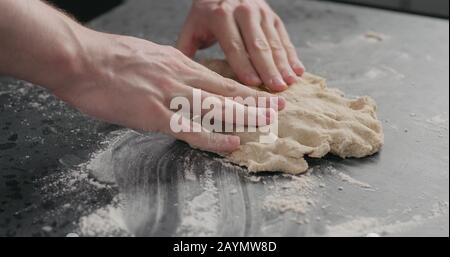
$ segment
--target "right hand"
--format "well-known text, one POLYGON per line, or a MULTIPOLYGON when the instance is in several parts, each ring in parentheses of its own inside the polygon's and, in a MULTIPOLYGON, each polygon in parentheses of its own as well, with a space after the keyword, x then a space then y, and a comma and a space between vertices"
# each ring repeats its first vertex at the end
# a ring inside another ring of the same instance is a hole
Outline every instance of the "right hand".
MULTIPOLYGON (((231 152, 238 149, 241 143, 238 136, 206 132, 192 133, 173 133, 169 126, 171 117, 174 113, 169 108, 170 100, 176 96, 185 96, 192 100, 192 88, 202 89, 202 97, 215 96, 224 101, 224 96, 256 97, 260 96, 271 97, 275 96, 265 92, 260 92, 223 77, 196 63, 174 48, 155 44, 141 39, 129 37, 105 34, 91 31, 86 40, 91 42, 88 47, 84 47, 83 57, 80 66, 83 71, 65 86, 53 90, 55 94, 83 112, 105 121, 136 129, 148 131, 159 131, 169 134, 194 146, 206 150, 216 152, 231 152)), ((246 115, 263 115, 274 110, 252 106, 239 105, 246 111, 246 115)), ((284 99, 278 98, 277 110, 284 108, 284 99)))
POLYGON ((177 48, 187 55, 193 57, 198 49, 205 48, 218 42, 223 50, 228 62, 240 81, 250 86, 258 86, 263 83, 268 89, 278 92, 286 90, 288 85, 295 83, 298 76, 303 75, 305 68, 299 58, 283 22, 280 18, 264 0, 195 0, 182 29, 177 44, 177 48))

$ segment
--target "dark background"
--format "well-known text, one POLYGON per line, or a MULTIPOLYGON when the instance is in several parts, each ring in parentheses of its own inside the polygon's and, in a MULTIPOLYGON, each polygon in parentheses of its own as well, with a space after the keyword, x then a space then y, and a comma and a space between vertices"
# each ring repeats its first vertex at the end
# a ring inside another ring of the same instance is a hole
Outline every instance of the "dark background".
MULTIPOLYGON (((398 11, 419 14, 449 19, 449 0, 333 0, 336 2, 340 2, 374 7, 398 11)), ((107 0, 85 1, 63 0, 50 0, 50 2, 76 17, 80 22, 86 22, 112 9, 127 0, 107 0)))
POLYGON ((110 10, 124 2, 124 0, 101 0, 89 1, 59 0, 49 0, 49 2, 61 9, 62 9, 74 16, 81 22, 85 22, 89 21, 102 14, 110 10))

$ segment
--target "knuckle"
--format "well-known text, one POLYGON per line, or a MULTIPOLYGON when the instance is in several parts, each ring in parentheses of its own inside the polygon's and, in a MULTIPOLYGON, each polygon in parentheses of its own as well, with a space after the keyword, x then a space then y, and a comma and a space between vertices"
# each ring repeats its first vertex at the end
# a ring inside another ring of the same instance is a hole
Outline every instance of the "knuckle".
POLYGON ((229 16, 231 11, 230 10, 226 5, 222 5, 220 6, 219 6, 214 9, 213 10, 212 15, 213 13, 214 17, 221 19, 225 18, 229 16))
POLYGON ((239 86, 233 81, 229 79, 225 79, 224 82, 224 88, 226 91, 226 92, 230 93, 234 93, 239 90, 239 86))
POLYGON ((281 28, 282 23, 283 25, 281 18, 277 15, 275 15, 274 18, 274 25, 277 29, 281 28))
POLYGON ((171 55, 175 57, 180 57, 185 55, 181 52, 181 51, 174 47, 170 46, 165 46, 165 50, 171 55))
POLYGON ((229 41, 224 44, 223 49, 226 53, 238 53, 243 51, 244 50, 242 45, 239 40, 235 39, 230 39, 229 41))
POLYGON ((173 82, 166 76, 162 76, 158 78, 156 78, 154 79, 154 83, 157 84, 158 87, 168 90, 171 90, 173 87, 173 82))
POLYGON ((270 47, 266 40, 265 40, 261 38, 257 38, 252 41, 252 48, 259 51, 270 51, 270 47))
POLYGON ((260 12, 261 18, 265 21, 272 21, 274 18, 274 14, 270 9, 262 8, 261 7, 260 12))
POLYGON ((296 49, 295 46, 292 45, 292 43, 289 43, 285 45, 285 48, 287 52, 291 54, 295 54, 296 53, 296 49))
POLYGON ((177 61, 173 63, 171 67, 171 71, 175 74, 180 74, 182 75, 189 74, 191 71, 188 66, 183 63, 184 62, 177 61))
POLYGON ((170 87, 172 86, 168 86, 167 89, 168 89, 166 93, 158 97, 163 104, 164 106, 169 107, 174 99, 179 96, 183 96, 182 95, 176 94, 174 90, 170 87))
POLYGON ((272 51, 277 52, 283 52, 282 42, 281 44, 280 40, 276 39, 271 39, 269 42, 270 46, 272 50, 272 51))
POLYGON ((267 100, 270 96, 271 95, 263 91, 258 91, 254 94, 257 95, 254 97, 265 99, 267 100))
POLYGON ((155 80, 158 84, 170 84, 171 82, 169 78, 172 75, 181 73, 185 70, 184 66, 181 62, 176 59, 171 58, 167 58, 167 59, 160 60, 159 62, 154 64, 154 71, 159 73, 160 76, 156 77, 155 80))
POLYGON ((277 66, 281 75, 281 76, 285 77, 283 76, 288 76, 293 75, 292 73, 292 69, 290 67, 289 63, 286 64, 285 62, 279 62, 281 61, 277 62, 277 66))
POLYGON ((241 15, 245 17, 247 17, 253 14, 254 9, 253 6, 248 3, 245 2, 240 4, 236 7, 235 11, 237 15, 241 15))
POLYGON ((164 59, 169 60, 173 60, 173 58, 178 58, 181 53, 180 51, 175 48, 171 46, 164 45, 160 48, 158 49, 161 56, 165 56, 166 58, 164 59))

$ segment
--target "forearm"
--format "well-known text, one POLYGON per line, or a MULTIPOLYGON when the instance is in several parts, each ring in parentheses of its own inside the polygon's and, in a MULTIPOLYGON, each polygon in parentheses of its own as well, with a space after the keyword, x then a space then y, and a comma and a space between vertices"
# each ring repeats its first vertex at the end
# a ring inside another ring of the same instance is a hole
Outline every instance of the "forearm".
POLYGON ((77 73, 82 72, 83 66, 82 56, 85 49, 82 37, 89 31, 62 13, 42 2, 37 0, 0 0, 0 73, 4 75, 9 75, 22 79, 47 87, 52 90, 56 90, 60 86, 62 81, 75 78, 77 73))
MULTIPOLYGON (((236 110, 241 110, 246 116, 245 120, 252 120, 256 116, 259 120, 268 120, 268 114, 273 117, 274 108, 280 110, 286 105, 282 99, 278 99, 273 108, 266 108, 276 97, 272 95, 246 87, 230 79, 226 79, 190 59, 179 51, 171 47, 158 45, 142 39, 98 32, 85 28, 51 7, 37 0, 0 0, 0 73, 10 75, 49 88, 56 95, 84 113, 109 122, 140 130, 166 132, 199 148, 219 152, 230 152, 240 147, 239 137, 202 131, 193 133, 187 132, 176 133, 170 126, 174 112, 170 108, 170 102, 176 96, 183 96, 190 100, 193 89, 202 89, 202 96, 218 96, 217 100, 224 104, 229 98, 237 97, 241 99, 254 98, 255 106, 248 106, 235 102, 236 110), (259 106, 261 97, 267 100, 263 106, 259 106)), ((243 121, 236 121, 236 126, 245 126, 243 121)), ((192 123, 187 120, 188 126, 192 123)))

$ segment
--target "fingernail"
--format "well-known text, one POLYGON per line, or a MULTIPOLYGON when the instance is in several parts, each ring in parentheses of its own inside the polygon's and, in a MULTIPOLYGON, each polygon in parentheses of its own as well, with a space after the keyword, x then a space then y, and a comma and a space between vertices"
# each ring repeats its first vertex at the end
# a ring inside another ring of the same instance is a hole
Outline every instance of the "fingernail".
POLYGON ((283 76, 287 84, 290 85, 294 84, 297 80, 297 75, 292 71, 283 71, 283 76))
POLYGON ((300 62, 296 63, 292 66, 292 67, 296 74, 299 75, 303 75, 303 74, 305 71, 305 66, 300 62))
POLYGON ((287 85, 284 81, 284 80, 278 77, 277 77, 270 79, 270 88, 274 90, 285 90, 287 87, 287 85))
POLYGON ((245 80, 249 83, 254 86, 260 85, 262 82, 260 78, 255 74, 250 74, 246 76, 245 75, 245 80))

